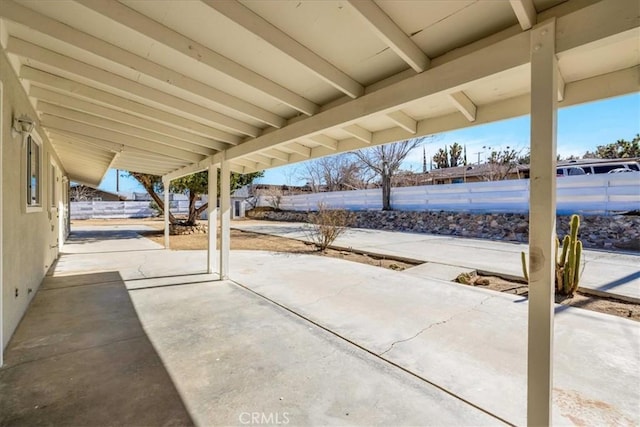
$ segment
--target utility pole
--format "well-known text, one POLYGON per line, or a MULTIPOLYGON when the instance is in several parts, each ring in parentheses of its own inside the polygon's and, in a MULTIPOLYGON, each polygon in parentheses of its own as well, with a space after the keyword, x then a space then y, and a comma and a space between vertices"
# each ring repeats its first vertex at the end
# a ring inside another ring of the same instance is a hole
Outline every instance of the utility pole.
POLYGON ((119 169, 116 169, 116 193, 119 193, 119 169))
POLYGON ((426 154, 426 150, 424 146, 423 148, 423 174, 426 174, 427 172, 427 165, 426 154))
POLYGON ((473 154, 477 154, 478 160, 477 159, 477 164, 480 165, 480 155, 484 152, 477 152, 473 154))

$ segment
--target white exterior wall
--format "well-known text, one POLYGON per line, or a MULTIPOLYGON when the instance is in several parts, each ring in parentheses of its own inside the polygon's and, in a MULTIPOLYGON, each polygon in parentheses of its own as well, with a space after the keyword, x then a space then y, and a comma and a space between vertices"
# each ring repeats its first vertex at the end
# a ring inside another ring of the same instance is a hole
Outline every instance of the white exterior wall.
MULTIPOLYGON (((40 180, 42 209, 35 212, 26 213, 26 165, 25 148, 20 135, 13 136, 11 131, 12 117, 26 114, 34 120, 37 116, 4 53, 0 53, 0 78, 2 82, 2 107, 1 134, 2 166, 1 170, 2 240, 2 309, 0 315, 2 319, 2 349, 4 349, 40 285, 45 273, 54 261, 58 251, 59 224, 55 214, 51 209, 50 191, 50 171, 49 166, 52 158, 62 169, 62 164, 57 157, 43 130, 36 126, 36 130, 42 140, 41 153, 41 176, 40 180)), ((58 196, 63 195, 62 178, 58 183, 58 196)), ((61 168, 57 174, 61 178, 66 174, 61 168)))

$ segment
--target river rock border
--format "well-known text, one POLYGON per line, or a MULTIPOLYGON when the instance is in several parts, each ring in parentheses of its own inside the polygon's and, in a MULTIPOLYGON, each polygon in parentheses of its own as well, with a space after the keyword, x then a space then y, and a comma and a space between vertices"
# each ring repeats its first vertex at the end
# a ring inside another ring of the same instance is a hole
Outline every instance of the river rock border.
POLYGON ((202 234, 206 234, 208 229, 207 224, 197 224, 192 226, 176 224, 170 224, 169 229, 170 235, 183 235, 202 234))
MULTIPOLYGON (((394 231, 402 231, 485 239, 520 242, 524 243, 528 242, 529 232, 528 215, 504 213, 496 214, 484 214, 437 212, 374 211, 356 211, 354 227, 394 231)), ((616 216, 581 216, 580 237, 585 248, 640 251, 640 216, 632 215, 618 215, 616 216)), ((246 212, 248 217, 255 219, 296 222, 307 222, 308 213, 296 211, 279 211, 258 210, 246 212)), ((557 216, 557 234, 564 237, 569 231, 569 216, 557 216)))

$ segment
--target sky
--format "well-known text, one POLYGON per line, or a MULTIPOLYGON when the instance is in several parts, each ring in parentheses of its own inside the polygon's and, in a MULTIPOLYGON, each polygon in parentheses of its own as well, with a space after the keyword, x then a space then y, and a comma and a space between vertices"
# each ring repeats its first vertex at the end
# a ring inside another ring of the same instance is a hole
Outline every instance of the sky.
MULTIPOLYGON (((640 133, 640 94, 635 94, 559 109, 558 116, 557 151, 562 157, 581 156, 587 151, 593 151, 597 146, 614 142, 619 139, 631 140, 635 135, 640 133)), ((504 149, 508 147, 527 153, 529 144, 530 120, 528 115, 516 118, 434 135, 425 145, 428 162, 438 149, 457 143, 467 147, 467 161, 477 163, 478 155, 483 163, 490 149, 504 149)), ((300 185, 304 184, 298 177, 301 163, 288 166, 269 169, 259 181, 266 184, 275 184, 300 185)), ((419 147, 408 155, 401 169, 422 171, 423 148, 419 147)), ((132 178, 120 177, 120 192, 143 191, 145 190, 132 178)), ((116 191, 116 170, 109 170, 100 186, 102 190, 116 191)))

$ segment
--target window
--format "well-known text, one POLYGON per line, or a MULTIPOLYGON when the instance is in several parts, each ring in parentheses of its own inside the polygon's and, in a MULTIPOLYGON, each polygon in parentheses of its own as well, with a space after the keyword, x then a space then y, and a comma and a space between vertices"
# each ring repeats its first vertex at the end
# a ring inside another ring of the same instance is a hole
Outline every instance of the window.
POLYGON ((580 175, 584 175, 586 174, 585 170, 581 167, 572 167, 568 169, 568 175, 571 176, 580 175))
POLYGON ((612 170, 619 168, 625 168, 624 164, 609 164, 611 165, 594 166, 593 168, 595 173, 598 174, 602 174, 607 173, 612 170))
POLYGON ((27 182, 26 189, 26 204, 28 212, 33 210, 32 208, 41 208, 41 146, 30 134, 27 138, 26 147, 26 174, 27 182))

